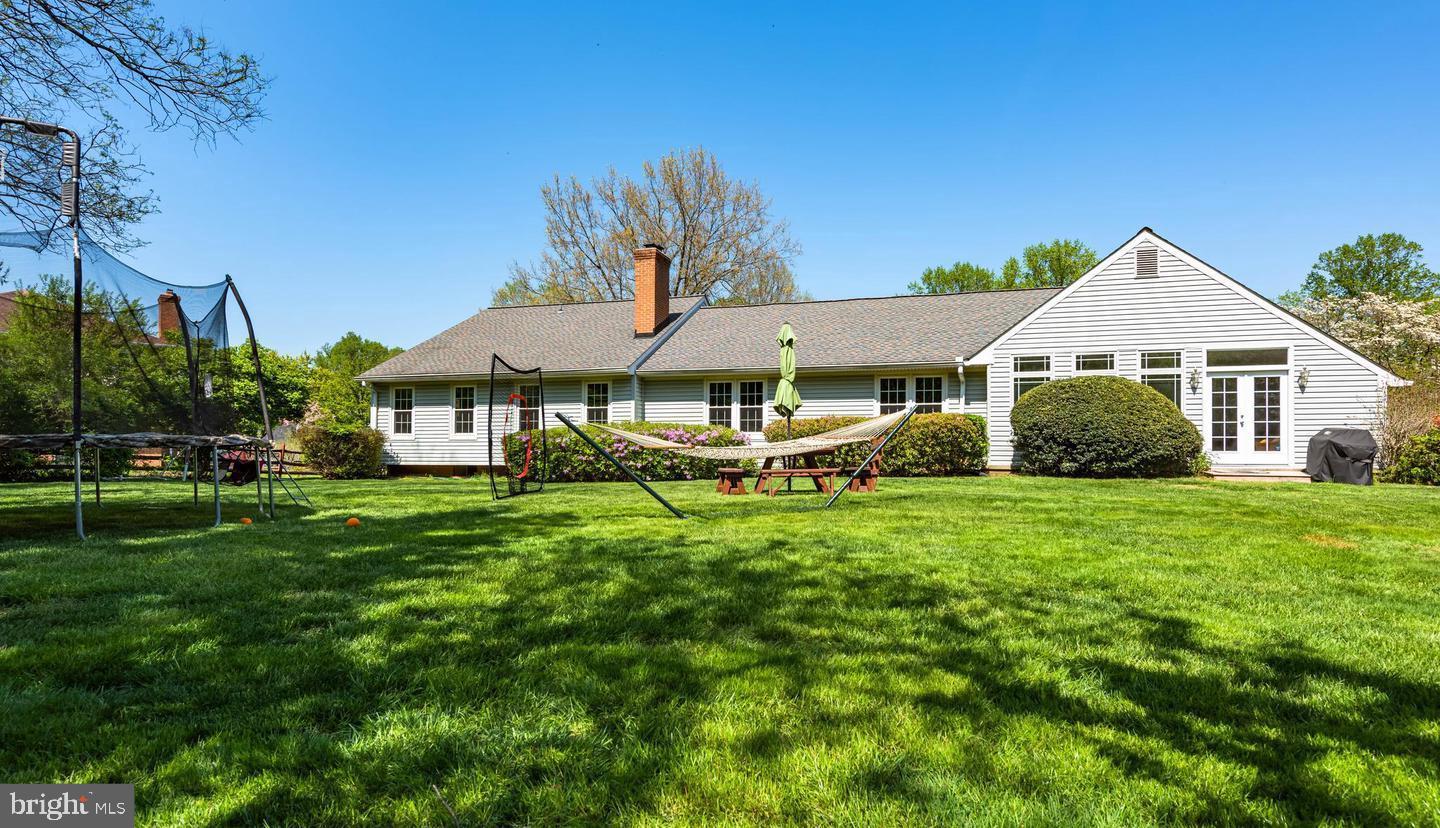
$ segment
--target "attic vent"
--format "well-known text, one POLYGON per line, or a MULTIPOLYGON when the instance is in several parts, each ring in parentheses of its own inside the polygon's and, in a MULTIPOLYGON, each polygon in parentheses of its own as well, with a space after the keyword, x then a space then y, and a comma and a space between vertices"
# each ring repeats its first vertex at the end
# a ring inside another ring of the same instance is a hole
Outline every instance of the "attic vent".
POLYGON ((1158 276, 1158 250, 1153 247, 1138 247, 1136 251, 1136 278, 1149 278, 1158 276))

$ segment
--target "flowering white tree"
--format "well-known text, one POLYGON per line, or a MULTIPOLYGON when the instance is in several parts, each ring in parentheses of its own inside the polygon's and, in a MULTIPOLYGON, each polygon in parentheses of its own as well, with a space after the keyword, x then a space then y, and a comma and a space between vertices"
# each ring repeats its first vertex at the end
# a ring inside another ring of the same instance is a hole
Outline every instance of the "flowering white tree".
POLYGON ((1402 300, 1374 293, 1364 293, 1353 297, 1325 297, 1306 300, 1291 308, 1297 315, 1360 352, 1397 375, 1416 381, 1414 386, 1391 389, 1386 409, 1379 413, 1373 430, 1380 443, 1379 465, 1384 468, 1393 462, 1398 451, 1413 437, 1436 427, 1440 411, 1440 307, 1434 302, 1402 300))
POLYGON ((1440 382, 1440 307, 1434 302, 1402 300, 1374 293, 1364 293, 1354 297, 1325 297, 1306 300, 1291 308, 1301 318, 1350 346, 1394 373, 1421 382, 1440 382))

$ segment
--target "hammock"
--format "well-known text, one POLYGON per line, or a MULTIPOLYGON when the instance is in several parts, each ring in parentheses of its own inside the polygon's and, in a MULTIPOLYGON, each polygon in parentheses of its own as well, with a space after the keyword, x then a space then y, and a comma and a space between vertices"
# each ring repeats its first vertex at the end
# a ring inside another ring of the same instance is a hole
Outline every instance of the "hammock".
POLYGON ((884 435, 898 424, 910 411, 906 409, 814 435, 757 446, 697 446, 678 443, 653 436, 640 434, 601 424, 589 424, 594 427, 630 442, 642 448, 671 451, 684 455, 714 460, 740 460, 792 456, 834 449, 850 443, 871 441, 884 435))

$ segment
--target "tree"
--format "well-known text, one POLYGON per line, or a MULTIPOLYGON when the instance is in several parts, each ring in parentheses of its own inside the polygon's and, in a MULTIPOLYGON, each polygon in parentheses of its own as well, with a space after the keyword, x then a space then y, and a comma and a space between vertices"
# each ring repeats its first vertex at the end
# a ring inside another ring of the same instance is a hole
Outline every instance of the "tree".
POLYGON ((1385 233, 1378 236, 1371 234, 1360 236, 1354 244, 1345 244, 1320 254, 1298 293, 1288 293, 1281 297, 1282 304, 1297 305, 1308 299, 1339 298, 1358 298, 1365 294, 1376 294, 1404 301, 1426 301, 1440 296, 1440 274, 1424 264, 1422 246, 1397 233, 1385 233))
POLYGON ((633 295, 633 250, 644 243, 660 243, 672 258, 671 291, 673 295, 707 294, 717 303, 748 303, 786 300, 798 297, 790 264, 801 249, 789 235, 788 222, 771 217, 771 202, 756 185, 730 179, 714 155, 701 148, 673 151, 655 163, 646 161, 639 181, 619 174, 612 166, 606 176, 591 181, 588 187, 573 176, 567 181, 558 177, 541 188, 548 246, 537 265, 511 265, 511 277, 492 297, 497 305, 625 299, 633 295))
POLYGON ((365 425, 369 418, 369 391, 354 378, 404 350, 400 348, 387 346, 379 342, 363 338, 352 330, 336 341, 321 348, 314 359, 314 369, 310 379, 310 400, 318 409, 335 422, 348 425, 365 425))
POLYGON ((957 262, 950 267, 931 267, 922 272, 920 280, 909 283, 908 290, 912 293, 942 293, 1042 287, 1062 287, 1076 280, 1099 261, 1095 251, 1080 241, 1058 239, 1048 243, 1040 243, 1027 246, 1020 257, 1010 257, 1003 265, 999 276, 987 268, 967 262, 957 262))
MULTIPOLYGON (((262 345, 258 348, 268 411, 272 428, 284 421, 299 421, 304 415, 308 404, 312 369, 308 355, 288 356, 262 345)), ((233 413, 236 430, 243 434, 258 434, 264 429, 249 339, 234 347, 230 359, 236 362, 236 369, 229 383, 215 391, 233 413)))
POLYGON ((1304 320, 1354 348, 1386 369, 1406 378, 1424 382, 1440 383, 1440 313, 1430 303, 1400 299, 1376 293, 1364 293, 1356 297, 1330 296, 1309 299, 1293 307, 1293 311, 1304 320))
MULTIPOLYGON (((149 0, 5 0, 0 3, 0 113, 42 121, 62 121, 82 134, 85 221, 90 234, 119 248, 136 244, 126 229, 156 209, 152 195, 135 191, 146 171, 127 141, 127 132, 116 112, 117 108, 139 111, 154 131, 184 126, 196 140, 208 142, 253 126, 263 115, 259 105, 268 83, 249 54, 233 54, 188 28, 173 29, 153 10, 149 0)), ((44 231, 54 226, 58 209, 59 141, 9 127, 0 129, 0 151, 5 151, 8 197, 0 200, 0 208, 27 229, 44 231)))
POLYGON ((998 287, 1000 283, 994 271, 968 262, 957 262, 949 267, 932 267, 924 270, 919 280, 909 283, 908 290, 913 294, 933 294, 992 290, 998 287))
POLYGON ((1011 257, 1002 268, 1001 282, 1004 287, 1035 288, 1040 287, 1063 287, 1077 280, 1100 260, 1094 249, 1077 240, 1057 239, 1050 242, 1027 246, 1019 259, 1011 257))

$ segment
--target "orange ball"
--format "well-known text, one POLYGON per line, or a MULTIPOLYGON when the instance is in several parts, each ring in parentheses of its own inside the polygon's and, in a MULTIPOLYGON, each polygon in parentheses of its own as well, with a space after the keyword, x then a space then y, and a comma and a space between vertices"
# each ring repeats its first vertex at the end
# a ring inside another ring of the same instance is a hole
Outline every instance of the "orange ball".
POLYGON ((252 525, 252 519, 248 517, 243 517, 238 521, 243 525, 252 525))
POLYGON ((358 517, 350 517, 345 522, 347 526, 354 527, 360 525, 360 521, 358 517))

